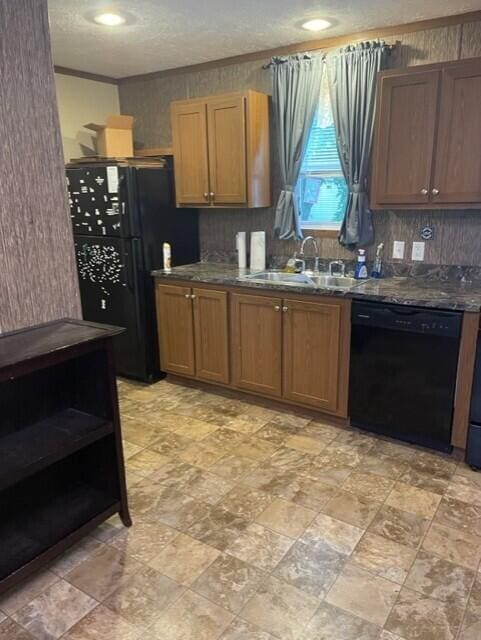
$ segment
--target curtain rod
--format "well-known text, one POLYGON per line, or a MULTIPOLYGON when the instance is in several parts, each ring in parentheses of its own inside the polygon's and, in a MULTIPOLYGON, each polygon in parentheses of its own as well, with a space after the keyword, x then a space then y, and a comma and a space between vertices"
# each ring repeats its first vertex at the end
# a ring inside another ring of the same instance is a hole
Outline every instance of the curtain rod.
MULTIPOLYGON (((296 53, 290 54, 274 56, 273 55, 273 59, 280 59, 276 62, 271 61, 263 65, 261 69, 268 69, 280 63, 287 62, 288 57, 303 56, 306 58, 304 59, 309 59, 317 55, 321 55, 324 61, 327 55, 323 53, 311 53, 307 51, 303 52, 296 53), (281 59, 285 57, 285 61, 281 59)), ((389 56, 393 50, 401 43, 397 42, 393 44, 384 44, 384 47, 389 56)), ((361 40, 360 42, 349 44, 347 44, 342 47, 337 47, 337 49, 341 49, 347 47, 359 45, 364 43, 361 40)), ((318 51, 323 51, 319 49, 318 51)))

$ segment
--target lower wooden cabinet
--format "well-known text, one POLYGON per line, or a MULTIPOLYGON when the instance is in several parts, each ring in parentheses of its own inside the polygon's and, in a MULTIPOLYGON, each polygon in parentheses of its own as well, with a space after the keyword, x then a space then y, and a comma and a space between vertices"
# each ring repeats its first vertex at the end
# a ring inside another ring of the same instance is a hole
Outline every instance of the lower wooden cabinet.
POLYGON ((329 303, 319 302, 312 303, 294 300, 285 300, 283 306, 283 394, 285 398, 303 404, 312 405, 323 410, 335 412, 339 406, 339 386, 342 367, 341 357, 342 307, 338 302, 329 303))
POLYGON ((194 332, 191 292, 189 287, 165 285, 156 284, 156 299, 159 345, 162 369, 169 372, 191 376, 195 375, 194 332))
POLYGON ((173 285, 156 284, 157 317, 161 366, 164 371, 182 375, 193 376, 209 381, 227 384, 229 380, 229 348, 227 292, 173 285))
POLYGON ((254 295, 234 291, 156 283, 159 339, 162 369, 168 372, 233 387, 261 395, 313 408, 347 418, 347 405, 350 331, 350 301, 331 297, 298 299, 294 296, 254 295))
POLYGON ((347 395, 349 352, 349 330, 350 324, 349 301, 327 298, 315 302, 284 298, 232 293, 231 298, 233 384, 237 387, 258 393, 285 399, 295 403, 310 406, 328 412, 347 416, 347 395))
POLYGON ((281 308, 282 302, 280 298, 237 294, 233 293, 231 297, 232 321, 233 377, 233 384, 240 388, 272 396, 281 396, 282 390, 281 357, 282 345, 282 327, 281 308))
POLYGON ((229 344, 227 292, 207 289, 193 288, 194 333, 195 339, 195 369, 197 377, 210 381, 224 383, 229 383, 229 344))

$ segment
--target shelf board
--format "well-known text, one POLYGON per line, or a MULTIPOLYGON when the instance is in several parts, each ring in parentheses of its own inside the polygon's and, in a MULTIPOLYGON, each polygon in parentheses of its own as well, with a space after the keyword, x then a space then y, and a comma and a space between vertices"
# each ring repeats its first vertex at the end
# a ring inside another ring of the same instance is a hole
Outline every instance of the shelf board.
POLYGON ((26 369, 30 372, 39 368, 43 368, 46 364, 41 362, 42 358, 55 358, 59 360, 76 358, 72 351, 88 343, 93 343, 110 338, 124 332, 124 328, 78 320, 65 319, 54 321, 28 328, 2 334, 0 338, 0 381, 7 380, 13 376, 22 375, 26 369))
POLYGON ((69 408, 17 431, 0 438, 0 491, 64 458, 113 432, 112 422, 84 412, 69 408))
POLYGON ((52 548, 56 545, 62 545, 77 531, 102 514, 111 513, 119 508, 119 500, 87 483, 67 483, 59 486, 54 498, 48 494, 41 500, 34 499, 35 504, 29 505, 29 514, 27 519, 22 510, 3 517, 0 527, 0 548, 9 551, 0 555, 0 591, 4 590, 3 581, 49 550, 52 555, 52 548))

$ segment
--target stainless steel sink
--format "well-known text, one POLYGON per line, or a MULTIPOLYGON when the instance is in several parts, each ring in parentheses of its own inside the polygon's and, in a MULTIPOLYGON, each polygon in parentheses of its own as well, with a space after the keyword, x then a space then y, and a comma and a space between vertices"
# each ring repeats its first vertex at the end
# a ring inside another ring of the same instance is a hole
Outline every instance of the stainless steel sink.
POLYGON ((291 286, 311 288, 324 288, 338 290, 350 290, 366 281, 360 281, 348 276, 338 276, 326 274, 312 275, 308 275, 304 273, 296 274, 277 271, 266 271, 240 276, 236 279, 240 281, 245 281, 255 283, 266 283, 285 286, 291 286))
POLYGON ((263 283, 299 286, 313 287, 314 285, 311 278, 304 274, 288 273, 277 271, 268 271, 239 276, 238 280, 243 281, 247 281, 255 283, 263 283))
POLYGON ((355 279, 355 278, 347 276, 339 276, 324 274, 319 275, 314 275, 310 277, 313 282, 315 287, 321 288, 323 287, 327 288, 342 289, 349 289, 359 285, 363 282, 355 279))

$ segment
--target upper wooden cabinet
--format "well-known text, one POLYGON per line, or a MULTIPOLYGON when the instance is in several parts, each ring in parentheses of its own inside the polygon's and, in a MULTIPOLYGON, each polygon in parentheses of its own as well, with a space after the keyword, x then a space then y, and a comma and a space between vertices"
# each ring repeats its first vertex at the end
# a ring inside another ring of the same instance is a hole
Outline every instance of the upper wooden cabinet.
POLYGON ((213 207, 265 207, 271 205, 269 133, 269 107, 267 94, 250 91, 240 92, 192 100, 176 101, 171 104, 172 130, 176 188, 178 206, 213 207))
POLYGON ((481 59, 476 60, 444 69, 442 73, 442 81, 438 131, 437 151, 435 161, 433 186, 438 189, 439 193, 434 200, 444 203, 481 204, 481 59))
POLYGON ((172 110, 172 127, 174 136, 176 197, 179 205, 194 203, 205 202, 204 194, 208 191, 208 184, 209 180, 208 169, 207 136, 207 125, 205 115, 205 102, 188 101, 179 103, 172 110))
POLYGON ((439 72, 432 71, 423 73, 408 73, 384 77, 380 80, 379 89, 380 100, 378 104, 378 130, 374 154, 373 189, 373 201, 389 204, 394 203, 427 203, 429 199, 429 187, 431 178, 439 80, 439 72))
POLYGON ((208 155, 209 161, 210 189, 213 194, 212 198, 214 202, 228 204, 244 204, 247 200, 246 167, 245 110, 246 106, 244 96, 233 96, 214 98, 207 102, 208 155))
POLYGON ((481 138, 481 59, 470 60, 380 72, 378 82, 376 128, 373 155, 373 165, 371 191, 371 204, 373 208, 478 208, 481 204, 481 156, 479 149, 481 138))

